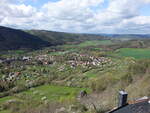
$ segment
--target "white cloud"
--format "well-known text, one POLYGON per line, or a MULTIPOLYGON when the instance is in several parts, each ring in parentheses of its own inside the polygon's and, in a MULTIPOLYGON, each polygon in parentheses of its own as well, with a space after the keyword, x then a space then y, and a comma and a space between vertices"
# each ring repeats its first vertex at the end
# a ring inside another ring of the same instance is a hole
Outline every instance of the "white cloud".
MULTIPOLYGON (((115 33, 139 33, 140 30, 140 33, 148 33, 147 30, 145 31, 144 27, 140 27, 144 25, 140 24, 143 23, 147 24, 147 27, 150 27, 149 18, 150 18, 149 16, 145 17, 142 17, 140 14, 140 8, 146 3, 140 0, 131 0, 133 1, 127 0, 111 0, 109 5, 107 9, 105 9, 105 11, 98 13, 95 17, 93 21, 95 22, 95 29, 94 27, 92 31, 94 32, 98 32, 115 33), (138 29, 134 30, 130 29, 133 27, 133 28, 135 27, 138 29)), ((150 31, 149 32, 150 34, 150 31)))
POLYGON ((129 19, 123 20, 118 26, 119 30, 118 28, 118 32, 123 33, 135 33, 140 34, 138 33, 145 34, 147 33, 148 35, 150 32, 149 33, 150 25, 150 17, 148 16, 139 16, 129 19))
POLYGON ((93 13, 91 9, 89 9, 93 6, 97 6, 99 5, 104 1, 102 0, 81 0, 83 1, 79 0, 60 0, 62 1, 54 2, 50 2, 44 5, 43 8, 44 10, 45 8, 45 12, 46 10, 48 15, 58 19, 77 20, 81 20, 85 18, 88 18, 93 15, 94 11, 93 13))
MULTIPOLYGON (((140 8, 144 6, 145 4, 149 4, 150 0, 109 0, 108 8, 107 6, 105 9, 101 6, 104 5, 104 0, 61 0, 53 2, 50 2, 46 3, 39 9, 30 5, 25 5, 23 2, 27 0, 20 0, 23 1, 18 4, 16 4, 17 0, 1 0, 0 3, 0 25, 12 26, 20 28, 27 28, 42 29, 73 32, 82 32, 105 33, 150 33, 147 28, 150 28, 150 16, 142 16, 140 13, 140 8)), ((38 2, 38 0, 35 1, 38 2)))
POLYGON ((74 31, 79 32, 79 31, 81 32, 82 27, 89 26, 89 21, 93 18, 95 13, 91 8, 93 8, 101 5, 104 1, 102 0, 69 0, 60 0, 62 1, 54 2, 50 2, 44 5, 43 7, 43 11, 48 13, 46 13, 46 14, 49 21, 49 27, 55 26, 56 29, 59 29, 65 31, 69 31, 67 30, 74 32, 74 31))
POLYGON ((15 4, 15 0, 11 1, 13 0, 3 0, 1 1, 0 2, 0 15, 1 13, 0 18, 0 25, 9 26, 20 28, 32 28, 34 26, 38 23, 38 18, 39 20, 41 16, 42 18, 42 16, 41 12, 38 12, 37 9, 29 5, 19 4, 15 4))
POLYGON ((150 0, 142 0, 146 3, 150 3, 150 0))

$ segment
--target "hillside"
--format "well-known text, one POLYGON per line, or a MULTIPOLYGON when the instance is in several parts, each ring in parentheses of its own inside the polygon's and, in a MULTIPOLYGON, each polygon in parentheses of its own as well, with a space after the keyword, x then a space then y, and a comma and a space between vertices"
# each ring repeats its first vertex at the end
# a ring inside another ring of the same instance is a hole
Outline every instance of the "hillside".
POLYGON ((144 96, 150 96, 150 88, 149 84, 150 80, 150 39, 146 38, 129 39, 124 37, 122 38, 112 38, 108 39, 107 37, 99 35, 83 34, 76 34, 38 30, 25 31, 17 30, 1 27, 0 41, 2 45, 0 47, 8 49, 12 46, 7 46, 2 43, 6 42, 14 46, 16 42, 19 46, 14 49, 22 48, 33 49, 36 45, 42 49, 34 51, 15 50, 3 52, 0 56, 0 113, 39 113, 39 111, 42 113, 62 113, 61 110, 65 113, 104 113, 116 107, 118 100, 118 91, 123 90, 127 91, 129 95, 128 97, 129 101, 136 100, 144 96), (81 95, 83 91, 87 91, 87 96, 83 97, 81 95), (22 46, 22 42, 28 44, 22 46), (43 48, 45 45, 50 47, 43 48))
POLYGON ((74 44, 82 42, 86 40, 100 40, 105 38, 105 36, 96 35, 88 34, 77 34, 69 33, 57 32, 41 30, 28 30, 24 31, 22 30, 14 29, 6 27, 0 26, 0 50, 9 50, 26 49, 38 49, 49 46, 53 46, 65 44, 74 44))
POLYGON ((150 43, 149 39, 126 40, 122 40, 124 41, 114 39, 108 40, 97 40, 85 41, 79 44, 73 44, 69 45, 67 44, 45 48, 45 49, 35 51, 25 52, 17 50, 2 54, 0 54, 0 113, 39 113, 39 111, 43 113, 61 113, 63 112, 56 112, 63 109, 64 113, 104 113, 112 109, 117 106, 118 100, 118 91, 123 89, 128 92, 129 96, 129 101, 135 100, 144 96, 150 96, 150 88, 149 84, 150 80, 150 43), (87 97, 80 97, 81 91, 87 91, 87 97), (94 104, 95 108, 92 108, 94 104))
POLYGON ((37 36, 43 40, 50 42, 52 45, 56 45, 60 44, 58 45, 62 44, 60 45, 65 44, 70 44, 83 42, 89 40, 99 40, 106 39, 106 36, 91 34, 80 34, 72 33, 56 32, 52 31, 40 30, 28 30, 25 32, 32 34, 30 35, 34 35, 37 36))
POLYGON ((19 49, 37 49, 48 46, 51 44, 47 42, 42 40, 37 37, 27 33, 20 30, 13 29, 5 27, 0 26, 0 50, 12 50, 16 49, 14 50, 19 49))
POLYGON ((44 47, 60 45, 67 44, 78 44, 86 41, 110 39, 125 39, 129 40, 139 38, 147 38, 150 36, 148 35, 122 35, 100 34, 86 34, 68 33, 60 32, 41 30, 24 30, 26 31, 14 29, 0 26, 0 50, 9 50, 26 49, 39 49, 44 47))

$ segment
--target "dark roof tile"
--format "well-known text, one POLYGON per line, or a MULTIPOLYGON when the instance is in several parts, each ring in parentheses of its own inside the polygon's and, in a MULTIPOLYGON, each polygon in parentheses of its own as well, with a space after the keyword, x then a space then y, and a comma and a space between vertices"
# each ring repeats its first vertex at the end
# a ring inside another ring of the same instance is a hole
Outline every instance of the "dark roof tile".
POLYGON ((126 106, 113 110, 107 113, 150 113, 150 105, 149 101, 150 101, 149 99, 145 99, 143 100, 135 101, 134 103, 126 105, 126 106))

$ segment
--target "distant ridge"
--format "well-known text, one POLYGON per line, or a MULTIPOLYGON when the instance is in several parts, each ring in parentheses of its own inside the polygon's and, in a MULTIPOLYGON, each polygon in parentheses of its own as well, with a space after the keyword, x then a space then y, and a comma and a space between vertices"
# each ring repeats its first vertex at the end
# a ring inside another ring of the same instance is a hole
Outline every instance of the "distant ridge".
POLYGON ((105 38, 107 37, 93 34, 85 34, 71 33, 57 32, 53 31, 39 30, 24 30, 16 29, 0 26, 0 51, 5 50, 9 50, 26 49, 40 49, 44 47, 60 45, 65 44, 73 44, 78 43, 89 40, 96 40, 107 39, 105 38))
POLYGON ((34 36, 25 32, 21 30, 14 29, 6 27, 0 26, 0 48, 1 52, 3 50, 9 50, 24 49, 38 49, 44 47, 50 46, 50 43, 39 38, 40 37, 34 36))
POLYGON ((150 35, 148 34, 90 34, 80 33, 82 34, 76 33, 68 33, 52 31, 40 30, 20 30, 6 27, 0 26, 0 51, 5 50, 9 50, 26 49, 40 49, 44 47, 60 45, 65 44, 76 44, 84 41, 91 40, 98 40, 116 38, 127 38, 131 39, 142 38, 150 38, 150 35))
POLYGON ((150 38, 150 34, 100 34, 100 35, 112 38, 150 38))
POLYGON ((95 34, 86 34, 80 33, 82 34, 76 33, 72 33, 58 32, 54 31, 40 30, 27 30, 26 32, 31 34, 37 36, 43 40, 48 41, 52 45, 67 44, 78 43, 89 40, 100 40, 108 38, 106 37, 108 36, 104 36, 95 34))

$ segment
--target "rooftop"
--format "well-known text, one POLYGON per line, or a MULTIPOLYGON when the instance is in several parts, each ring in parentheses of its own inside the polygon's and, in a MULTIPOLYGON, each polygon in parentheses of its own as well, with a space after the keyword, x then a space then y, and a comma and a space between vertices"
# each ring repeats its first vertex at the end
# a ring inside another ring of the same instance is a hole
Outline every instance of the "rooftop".
POLYGON ((113 110, 107 113, 150 113, 150 99, 146 98, 148 99, 144 98, 143 99, 139 99, 136 101, 128 102, 128 104, 127 105, 113 110))

